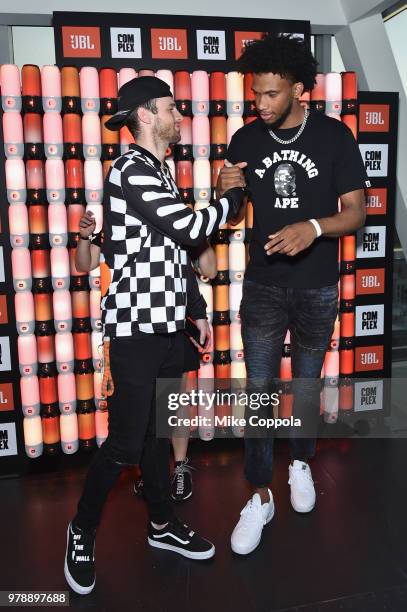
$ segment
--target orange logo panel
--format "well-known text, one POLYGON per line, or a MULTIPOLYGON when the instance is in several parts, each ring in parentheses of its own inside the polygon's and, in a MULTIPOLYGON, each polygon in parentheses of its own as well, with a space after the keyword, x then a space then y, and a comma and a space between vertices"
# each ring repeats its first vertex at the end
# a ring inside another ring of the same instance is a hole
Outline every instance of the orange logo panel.
POLYGON ((361 104, 359 110, 359 131, 364 132, 389 132, 389 105, 383 104, 361 104))
POLYGON ((0 324, 7 324, 8 322, 7 302, 6 295, 0 295, 0 324))
POLYGON ((370 215, 379 215, 387 213, 387 188, 370 188, 365 191, 367 191, 366 212, 370 215))
POLYGON ((357 295, 381 294, 384 293, 385 285, 385 269, 360 269, 356 271, 356 291, 357 295))
POLYGON ((381 344, 380 346, 363 347, 359 347, 355 349, 355 371, 360 372, 368 371, 373 370, 379 370, 383 369, 384 353, 384 348, 381 344))
POLYGON ((258 40, 262 38, 264 34, 263 32, 247 32, 237 31, 234 33, 235 41, 235 59, 238 59, 243 52, 247 43, 254 40, 258 40))
POLYGON ((14 402, 13 387, 12 383, 0 383, 0 411, 10 411, 14 410, 14 402))
POLYGON ((86 57, 101 58, 100 28, 99 27, 62 26, 63 53, 64 57, 86 57))
POLYGON ((188 59, 187 29, 169 29, 151 28, 151 35, 152 58, 175 59, 188 59))

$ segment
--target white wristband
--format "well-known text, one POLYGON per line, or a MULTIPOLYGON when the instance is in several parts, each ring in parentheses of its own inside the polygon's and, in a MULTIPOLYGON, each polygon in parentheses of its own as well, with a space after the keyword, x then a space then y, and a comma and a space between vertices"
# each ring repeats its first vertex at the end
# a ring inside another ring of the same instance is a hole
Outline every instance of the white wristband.
POLYGON ((314 219, 309 219, 309 222, 313 225, 315 229, 317 234, 317 238, 321 236, 322 235, 322 231, 320 225, 317 220, 313 218, 314 219))

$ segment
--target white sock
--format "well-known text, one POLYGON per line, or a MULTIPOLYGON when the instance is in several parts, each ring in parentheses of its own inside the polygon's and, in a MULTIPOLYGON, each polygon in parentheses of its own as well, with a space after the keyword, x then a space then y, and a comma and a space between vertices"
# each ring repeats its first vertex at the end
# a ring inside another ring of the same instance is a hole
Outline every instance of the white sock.
POLYGON ((155 523, 151 521, 151 523, 154 528, 159 530, 165 528, 168 524, 168 522, 164 524, 160 525, 155 523))

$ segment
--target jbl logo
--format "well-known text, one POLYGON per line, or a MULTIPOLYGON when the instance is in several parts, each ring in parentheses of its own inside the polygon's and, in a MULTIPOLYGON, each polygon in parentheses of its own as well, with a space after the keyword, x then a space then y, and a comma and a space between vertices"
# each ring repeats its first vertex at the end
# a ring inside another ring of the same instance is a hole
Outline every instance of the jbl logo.
POLYGON ((97 58, 101 57, 100 27, 62 26, 63 53, 64 57, 90 57, 97 58))
POLYGON ((389 105, 383 104, 361 104, 359 110, 359 131, 364 132, 389 132, 389 105))
POLYGON ((156 59, 165 58, 188 59, 187 30, 183 29, 171 29, 151 28, 151 38, 152 58, 156 59))
POLYGON ((379 370, 383 369, 384 347, 381 345, 377 346, 365 347, 359 347, 355 349, 355 370, 358 372, 379 370))
POLYGON ((357 295, 376 294, 380 294, 384 293, 385 285, 385 270, 381 268, 379 269, 358 269, 356 273, 356 291, 357 295))
POLYGON ((162 51, 178 51, 176 52, 182 51, 182 46, 178 43, 178 39, 175 37, 161 37, 161 36, 158 38, 159 42, 159 49, 162 51))
POLYGON ((87 49, 91 50, 95 49, 95 45, 92 43, 89 35, 71 35, 71 48, 74 49, 87 49))

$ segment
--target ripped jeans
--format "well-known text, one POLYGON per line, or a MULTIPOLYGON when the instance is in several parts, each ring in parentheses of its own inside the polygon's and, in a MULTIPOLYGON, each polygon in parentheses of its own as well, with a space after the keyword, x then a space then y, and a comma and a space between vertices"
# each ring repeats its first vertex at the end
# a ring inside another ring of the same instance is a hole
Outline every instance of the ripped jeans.
MULTIPOLYGON (((334 285, 313 289, 288 288, 262 285, 246 279, 243 285, 243 294, 240 311, 246 368, 249 388, 252 380, 255 388, 259 388, 259 381, 263 381, 266 386, 279 377, 283 346, 287 330, 291 332, 291 360, 294 392, 293 417, 303 417, 307 422, 310 431, 316 432, 315 424, 319 416, 319 379, 326 352, 331 338, 338 309, 338 286, 334 285)), ((256 488, 267 486, 271 482, 273 461, 273 432, 268 432, 265 436, 253 435, 249 431, 245 437, 245 477, 256 488)), ((306 461, 315 454, 316 436, 304 437, 304 429, 301 437, 290 434, 291 458, 306 461)))

